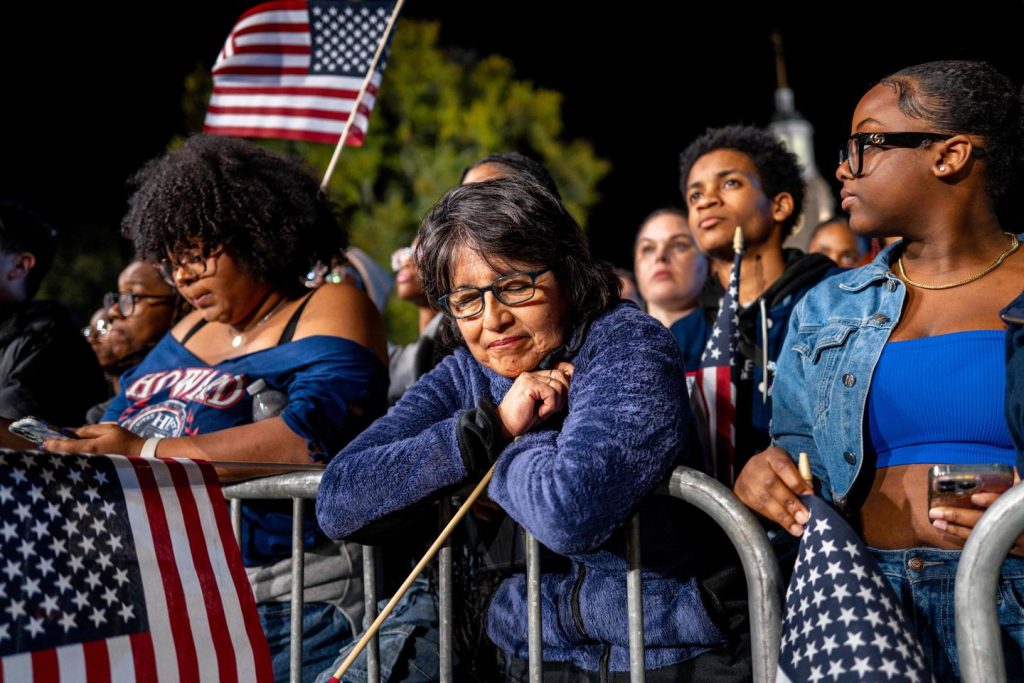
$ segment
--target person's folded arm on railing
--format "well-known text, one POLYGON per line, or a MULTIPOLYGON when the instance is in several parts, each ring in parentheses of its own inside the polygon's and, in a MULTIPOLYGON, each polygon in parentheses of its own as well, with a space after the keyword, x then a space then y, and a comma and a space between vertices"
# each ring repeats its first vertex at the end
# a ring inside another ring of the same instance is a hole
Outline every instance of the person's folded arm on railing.
POLYGON ((419 511, 415 504, 432 502, 467 479, 471 473, 459 451, 456 432, 457 421, 470 407, 460 395, 458 387, 473 380, 463 373, 454 356, 450 356, 411 387, 391 410, 355 439, 333 459, 323 477, 317 499, 317 517, 322 529, 334 538, 349 537, 368 543, 386 537, 419 511))
POLYGON ((549 548, 564 555, 584 552, 603 544, 663 479, 682 453, 690 425, 687 399, 676 346, 671 336, 656 334, 654 318, 640 318, 632 325, 595 323, 589 333, 593 338, 575 359, 565 419, 560 425, 546 424, 522 436, 503 451, 489 489, 490 497, 549 548))

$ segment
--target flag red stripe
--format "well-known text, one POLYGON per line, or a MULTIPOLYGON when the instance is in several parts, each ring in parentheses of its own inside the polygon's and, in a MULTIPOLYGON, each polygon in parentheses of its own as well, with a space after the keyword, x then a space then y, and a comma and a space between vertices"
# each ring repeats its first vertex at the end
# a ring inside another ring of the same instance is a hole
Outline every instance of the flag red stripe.
POLYGON ((217 657, 220 680, 226 683, 235 683, 238 679, 237 664, 233 647, 228 634, 228 628, 223 604, 208 554, 196 503, 186 472, 182 464, 171 461, 165 461, 175 488, 188 540, 194 567, 205 598, 205 607, 214 648, 217 657))
POLYGON ((235 54, 270 54, 274 55, 283 54, 297 54, 306 55, 310 54, 310 46, 304 45, 260 44, 262 45, 254 45, 236 46, 234 49, 235 54))
POLYGON ((149 632, 133 634, 129 637, 133 659, 134 672, 137 681, 153 681, 157 679, 157 672, 152 637, 149 632))
MULTIPOLYGON (((206 126, 205 132, 218 135, 237 137, 273 138, 288 139, 330 144, 336 144, 340 137, 340 132, 331 134, 312 131, 271 128, 245 127, 216 127, 206 126)), ((346 146, 361 146, 363 141, 363 135, 356 130, 352 130, 346 142, 346 146)))
MULTIPOLYGON (((225 552, 226 563, 229 569, 242 612, 246 617, 256 614, 255 602, 250 585, 239 555, 230 547, 236 543, 228 511, 228 505, 221 492, 218 479, 212 467, 201 464, 199 468, 210 496, 218 534, 225 552)), ((273 670, 271 664, 269 649, 261 624, 257 618, 244 618, 245 628, 252 648, 258 683, 273 683, 273 670)))
POLYGON ((301 33, 308 32, 309 27, 308 23, 266 23, 264 24, 257 24, 234 30, 231 35, 234 37, 256 33, 270 33, 274 32, 285 33, 301 33))
POLYGON ((309 68, 299 67, 263 66, 223 66, 215 69, 213 72, 214 77, 227 74, 232 75, 289 75, 310 76, 309 68))
POLYGON ((305 0, 277 0, 279 1, 270 2, 257 5, 244 12, 239 18, 239 22, 247 17, 269 11, 286 11, 307 10, 307 3, 305 0))
POLYGON ((730 366, 717 368, 716 377, 716 426, 715 430, 717 438, 719 459, 724 461, 727 466, 727 471, 730 483, 734 476, 734 472, 732 432, 731 428, 734 422, 733 414, 734 410, 731 399, 732 393, 731 387, 732 379, 730 366))
MULTIPOLYGON (((359 90, 299 86, 249 86, 215 85, 212 93, 222 95, 288 95, 334 97, 354 100, 359 90)), ((367 88, 367 94, 376 94, 377 87, 372 85, 367 88)))
POLYGON ((31 657, 33 677, 36 681, 59 681, 60 677, 58 659, 55 649, 49 648, 44 650, 32 652, 31 657))
POLYGON ((86 680, 90 683, 111 683, 110 657, 105 640, 86 642, 82 646, 84 656, 86 672, 86 680))
MULTIPOLYGON (((332 120, 343 122, 348 120, 350 113, 319 109, 311 109, 292 107, 239 106, 218 106, 210 105, 207 113, 220 114, 237 114, 241 115, 248 114, 272 116, 289 116, 303 118, 312 118, 332 120)), ((358 111, 368 117, 371 110, 362 104, 358 111)))
POLYGON ((150 464, 141 459, 131 458, 130 462, 135 470, 151 527, 157 561, 160 568, 172 634, 178 656, 179 675, 182 680, 198 680, 199 672, 193 635, 189 619, 181 580, 177 572, 177 567, 165 512, 150 464))

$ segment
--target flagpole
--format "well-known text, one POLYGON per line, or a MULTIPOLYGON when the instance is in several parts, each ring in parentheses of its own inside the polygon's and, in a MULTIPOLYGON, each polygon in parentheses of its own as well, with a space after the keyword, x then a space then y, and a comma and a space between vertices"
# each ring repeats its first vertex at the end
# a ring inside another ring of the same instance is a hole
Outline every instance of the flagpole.
POLYGON ((377 69, 378 62, 389 39, 395 22, 405 0, 398 0, 388 21, 370 66, 355 100, 331 159, 320 186, 321 190, 326 191, 350 131, 359 113, 360 106, 371 81, 377 69))
POLYGON ((382 610, 327 683, 340 683, 344 674, 373 637, 415 580, 447 540, 455 528, 479 497, 486 489, 495 471, 497 463, 494 463, 471 492, 433 543, 388 603, 382 610))

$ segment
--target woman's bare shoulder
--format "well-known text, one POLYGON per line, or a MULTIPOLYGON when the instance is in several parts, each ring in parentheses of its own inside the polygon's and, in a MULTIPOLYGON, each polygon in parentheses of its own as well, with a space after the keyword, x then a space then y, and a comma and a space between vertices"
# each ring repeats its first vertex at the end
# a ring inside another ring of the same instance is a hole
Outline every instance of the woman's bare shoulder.
POLYGON ((360 289, 350 283, 324 284, 312 294, 298 322, 294 339, 319 335, 336 336, 352 340, 372 350, 384 361, 387 357, 386 334, 382 316, 368 296, 360 289))

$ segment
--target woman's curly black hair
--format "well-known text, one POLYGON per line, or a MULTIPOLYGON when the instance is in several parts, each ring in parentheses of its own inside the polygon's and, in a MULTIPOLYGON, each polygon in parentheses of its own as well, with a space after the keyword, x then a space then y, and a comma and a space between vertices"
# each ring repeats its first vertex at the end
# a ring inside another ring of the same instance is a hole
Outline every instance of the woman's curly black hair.
MULTIPOLYGON (((550 268, 568 302, 568 319, 565 323, 566 342, 583 325, 620 301, 620 283, 610 265, 592 258, 580 228, 559 199, 527 173, 457 187, 448 192, 429 212, 420 228, 415 258, 425 294, 432 303, 451 290, 455 264, 461 249, 467 248, 479 255, 498 272, 521 266, 550 268)), ((450 345, 462 344, 463 340, 451 318, 446 316, 440 332, 441 341, 450 345)))
POLYGON ((742 153, 749 157, 760 177, 764 194, 770 199, 783 192, 789 193, 793 200, 794 209, 782 226, 782 239, 790 235, 802 212, 806 186, 801 174, 801 167, 795 154, 789 151, 780 139, 767 130, 751 126, 734 125, 714 129, 710 128, 702 135, 689 144, 680 156, 680 186, 685 201, 687 193, 688 177, 693 166, 700 157, 720 149, 731 149, 742 153))
POLYGON ((136 189, 129 202, 129 210, 122 223, 122 233, 132 241, 139 258, 157 262, 184 248, 199 246, 207 250, 222 246, 238 264, 244 274, 291 295, 302 291, 304 277, 316 261, 326 261, 341 251, 347 243, 346 234, 333 215, 331 204, 303 164, 271 153, 251 143, 234 138, 200 135, 191 138, 180 148, 146 164, 130 181, 136 189))
POLYGON ((884 78, 879 82, 896 90, 898 108, 906 116, 928 122, 937 133, 974 135, 982 138, 983 152, 977 155, 985 160, 988 189, 996 200, 1005 196, 1018 180, 1024 161, 1024 115, 1019 91, 1010 80, 988 63, 963 60, 947 60, 930 62, 906 68, 884 78))

